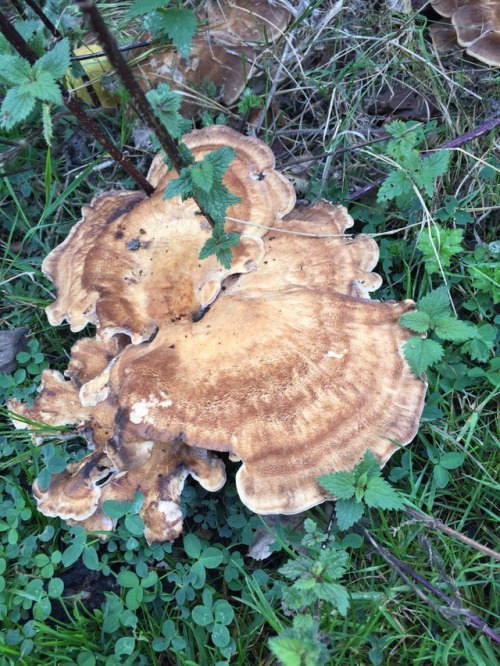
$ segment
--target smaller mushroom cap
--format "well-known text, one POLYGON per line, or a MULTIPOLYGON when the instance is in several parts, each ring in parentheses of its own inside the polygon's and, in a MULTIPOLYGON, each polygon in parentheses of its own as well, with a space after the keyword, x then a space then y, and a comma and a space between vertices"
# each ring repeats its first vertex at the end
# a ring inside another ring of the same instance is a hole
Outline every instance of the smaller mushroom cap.
MULTIPOLYGON (((455 31, 458 44, 466 48, 466 53, 487 64, 494 66, 500 66, 500 0, 432 0, 431 3, 434 9, 442 16, 450 18, 455 31)), ((438 50, 444 39, 449 45, 450 39, 443 28, 434 27, 431 31, 431 36, 438 50)))
POLYGON ((47 516, 58 516, 73 523, 80 523, 88 530, 108 532, 114 528, 116 521, 105 514, 102 507, 106 500, 131 501, 137 492, 144 494, 144 502, 139 512, 145 524, 145 536, 148 543, 170 541, 181 535, 183 518, 180 506, 181 493, 187 476, 191 475, 206 489, 212 492, 219 490, 224 484, 226 479, 223 462, 212 456, 205 450, 188 447, 179 439, 166 443, 155 443, 149 457, 143 465, 132 470, 118 471, 102 451, 97 451, 75 464, 70 464, 63 473, 53 475, 48 488, 42 491, 37 481, 33 487, 39 510, 47 516))

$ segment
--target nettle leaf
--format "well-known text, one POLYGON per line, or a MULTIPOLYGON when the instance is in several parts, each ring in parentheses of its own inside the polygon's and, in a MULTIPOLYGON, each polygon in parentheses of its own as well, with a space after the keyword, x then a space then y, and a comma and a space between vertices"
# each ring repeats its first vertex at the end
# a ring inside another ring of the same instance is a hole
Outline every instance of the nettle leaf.
POLYGON ((444 353, 443 347, 435 341, 428 339, 423 339, 417 336, 413 336, 406 341, 403 347, 404 353, 414 374, 418 377, 427 370, 427 368, 434 364, 441 359, 444 353))
POLYGON ((0 55, 0 82, 14 85, 18 85, 26 81, 29 81, 32 69, 28 61, 21 57, 16 55, 0 55))
POLYGON ((163 197, 165 199, 170 199, 180 195, 183 201, 184 201, 193 195, 191 180, 189 176, 188 168, 182 169, 179 177, 171 180, 166 187, 163 197))
POLYGON ((437 178, 443 176, 448 171, 450 155, 450 150, 440 150, 426 156, 423 162, 423 169, 433 178, 437 178))
POLYGON ((33 109, 36 101, 29 91, 20 92, 19 85, 8 90, 0 108, 1 121, 0 125, 3 129, 8 130, 12 129, 15 125, 26 119, 33 109))
POLYGON ((364 496, 365 503, 370 507, 385 509, 400 509, 404 507, 404 503, 403 499, 397 491, 386 481, 380 477, 369 479, 364 496))
POLYGON ((349 594, 346 588, 338 584, 334 583, 321 582, 316 584, 317 586, 316 592, 319 599, 330 602, 339 612, 342 616, 346 615, 350 604, 349 601, 349 594))
POLYGON ((323 475, 318 478, 319 483, 331 494, 338 499, 349 499, 353 497, 355 493, 355 478, 353 472, 347 472, 342 471, 338 472, 335 472, 328 475, 323 475))
POLYGON ((441 339, 456 342, 462 342, 477 337, 477 331, 474 325, 469 322, 459 320, 452 317, 448 317, 439 320, 435 325, 434 331, 441 339))
POLYGON ((212 189, 214 181, 214 170, 213 165, 209 162, 204 160, 194 165, 191 171, 191 178, 195 186, 201 188, 203 191, 208 192, 212 189))
POLYGON ((33 70, 37 76, 42 70, 49 73, 53 79, 60 79, 65 75, 70 66, 70 47, 68 39, 64 38, 56 43, 54 47, 37 61, 33 67, 33 70))
POLYGON ((452 257, 457 254, 463 252, 462 243, 464 233, 462 229, 447 229, 434 223, 429 233, 422 234, 417 243, 417 247, 423 254, 424 265, 426 272, 430 274, 439 272, 441 267, 446 268, 450 266, 452 257))
POLYGON ((164 83, 160 83, 157 88, 146 93, 146 97, 152 106, 155 114, 158 118, 168 130, 169 134, 176 140, 192 129, 192 123, 181 116, 179 109, 181 104, 181 96, 164 83))
POLYGON ((483 324, 476 329, 476 337, 463 345, 461 348, 463 350, 471 356, 472 360, 477 360, 481 362, 486 362, 489 358, 494 347, 497 334, 497 328, 490 324, 483 324))
POLYGON ((36 79, 18 86, 20 91, 29 93, 33 97, 46 102, 52 102, 58 104, 62 103, 62 94, 52 75, 46 71, 43 70, 36 72, 36 79))
POLYGON ((335 510, 336 512, 337 522, 339 529, 344 531, 348 529, 361 519, 364 513, 364 505, 354 499, 346 499, 348 500, 339 499, 336 503, 335 510))
POLYGON ((124 18, 127 19, 134 18, 140 16, 147 15, 152 12, 155 12, 156 9, 165 8, 169 4, 169 0, 136 0, 129 10, 125 13, 124 18))
POLYGON ((423 311, 413 311, 415 312, 406 313, 400 317, 400 323, 407 328, 419 333, 424 333, 428 331, 430 327, 431 319, 428 313, 423 311))
POLYGON ((199 254, 199 259, 205 259, 211 255, 215 254, 220 263, 229 270, 232 258, 232 253, 230 248, 238 244, 240 238, 240 234, 233 232, 228 234, 224 233, 218 234, 206 240, 199 254))
POLYGON ((449 315, 451 311, 448 288, 444 285, 432 291, 417 301, 417 307, 419 312, 424 312, 428 313, 432 321, 449 315))
POLYGON ((377 196, 377 202, 382 203, 390 201, 401 195, 411 193, 413 189, 411 181, 405 171, 401 169, 397 169, 389 174, 380 187, 377 196))
POLYGON ((156 35, 164 34, 170 39, 181 55, 185 58, 189 58, 192 39, 197 27, 197 21, 194 12, 189 9, 181 7, 182 8, 158 8, 157 11, 149 15, 145 27, 150 30, 156 35))

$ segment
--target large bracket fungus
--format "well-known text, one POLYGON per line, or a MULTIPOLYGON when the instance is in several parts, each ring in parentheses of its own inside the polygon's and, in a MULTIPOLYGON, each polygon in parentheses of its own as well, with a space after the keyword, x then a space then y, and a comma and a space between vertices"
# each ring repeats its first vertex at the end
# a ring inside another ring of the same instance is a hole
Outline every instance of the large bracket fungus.
POLYGON ((183 526, 178 503, 185 478, 190 474, 209 490, 218 490, 226 480, 221 452, 241 461, 236 483, 240 497, 249 508, 258 513, 298 513, 329 498, 316 481, 319 475, 355 466, 369 448, 382 463, 415 436, 424 399, 425 382, 413 375, 401 349, 409 334, 398 322, 401 315, 414 307, 412 301, 382 303, 369 297, 382 281, 373 271, 378 259, 378 245, 366 235, 351 240, 344 231, 354 223, 344 208, 320 201, 308 207, 292 209, 296 200, 290 183, 275 170, 272 152, 263 143, 218 126, 194 132, 184 139, 197 158, 222 145, 230 145, 237 154, 223 180, 242 201, 229 209, 227 227, 243 232, 229 271, 212 260, 199 261, 198 252, 211 231, 193 201, 163 200, 164 185, 173 175, 157 157, 148 176, 158 188, 150 199, 131 192, 107 193, 94 200, 66 240, 48 256, 42 267, 56 285, 57 300, 47 311, 53 325, 67 319, 73 331, 81 330, 88 321, 96 326, 96 337, 80 339, 73 348, 66 378, 46 371, 41 392, 32 409, 12 400, 9 408, 24 417, 58 426, 76 425, 86 436, 92 453, 53 478, 47 490, 34 486, 41 511, 98 530, 113 530, 113 522, 101 509, 105 499, 132 499, 137 489, 145 495, 142 514, 149 542, 176 538, 183 526))

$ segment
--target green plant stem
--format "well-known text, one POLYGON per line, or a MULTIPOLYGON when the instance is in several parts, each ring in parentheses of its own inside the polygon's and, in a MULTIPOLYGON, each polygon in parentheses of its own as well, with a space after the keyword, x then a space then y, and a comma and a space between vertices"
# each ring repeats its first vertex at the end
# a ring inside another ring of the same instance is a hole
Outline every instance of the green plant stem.
POLYGON ((357 530, 373 547, 377 552, 393 569, 398 575, 404 579, 421 599, 433 607, 444 617, 449 620, 453 620, 453 616, 459 616, 463 618, 464 622, 475 627, 490 639, 495 642, 500 644, 500 635, 485 622, 470 611, 470 610, 457 605, 457 600, 450 597, 437 588, 416 572, 409 566, 380 545, 368 530, 358 525, 357 530), (411 579, 417 582, 429 592, 447 604, 448 608, 442 608, 438 606, 433 602, 413 583, 411 579))
MULTIPOLYGON (((136 106, 136 110, 144 122, 148 124, 152 129, 175 170, 180 174, 182 168, 189 166, 183 158, 178 145, 161 122, 157 119, 149 102, 134 76, 132 71, 122 54, 114 38, 110 32, 101 14, 93 0, 74 0, 82 11, 88 17, 102 47, 111 64, 115 69, 123 84, 130 94, 136 106)), ((213 228, 216 224, 211 215, 194 198, 201 212, 213 228)))
MULTIPOLYGON (((79 121, 82 126, 93 138, 97 140, 116 162, 121 165, 126 172, 132 177, 148 196, 154 192, 154 188, 147 180, 114 144, 109 139, 103 130, 88 116, 83 107, 74 97, 60 86, 64 104, 79 121)), ((28 44, 11 24, 5 15, 0 11, 0 30, 5 37, 21 56, 24 58, 33 66, 37 60, 37 57, 28 44)))

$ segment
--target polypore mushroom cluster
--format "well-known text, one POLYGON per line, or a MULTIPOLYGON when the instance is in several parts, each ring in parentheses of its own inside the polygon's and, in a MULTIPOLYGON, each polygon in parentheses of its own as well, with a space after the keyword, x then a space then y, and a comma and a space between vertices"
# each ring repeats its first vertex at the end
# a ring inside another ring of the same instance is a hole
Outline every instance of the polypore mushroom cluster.
POLYGON ((141 512, 149 542, 171 540, 181 532, 180 492, 188 474, 212 491, 220 489, 226 480, 222 452, 241 463, 236 479, 240 499, 253 511, 263 514, 300 512, 328 498, 316 480, 319 475, 353 467, 369 448, 382 464, 416 434, 426 383, 413 375, 401 351, 409 333, 398 323, 400 315, 413 308, 413 301, 383 303, 368 297, 382 282, 372 271, 378 260, 377 244, 366 235, 351 239, 343 232, 354 223, 344 208, 323 201, 292 211, 296 199, 290 183, 274 169, 274 156, 264 144, 218 125, 191 133, 184 140, 197 159, 220 146, 231 146, 237 154, 223 181, 242 201, 228 210, 227 230, 243 231, 229 270, 211 258, 200 262, 198 252, 212 231, 192 200, 163 200, 164 185, 176 174, 167 171, 160 156, 154 160, 148 179, 158 188, 150 199, 137 192, 106 193, 83 208, 83 217, 64 242, 47 256, 42 268, 54 283, 58 298, 46 311, 53 326, 68 320, 72 331, 81 331, 88 322, 96 325, 96 337, 83 338, 74 345, 66 376, 45 370, 41 391, 32 408, 11 400, 10 409, 25 418, 59 427, 75 426, 86 438, 92 453, 53 477, 48 488, 33 485, 41 512, 96 530, 112 530, 115 524, 101 509, 105 499, 130 500, 138 490, 145 496, 141 512))
POLYGON ((457 43, 466 49, 467 54, 487 64, 494 66, 500 66, 500 0, 431 0, 431 4, 435 11, 450 21, 440 21, 430 26, 430 32, 433 42, 438 50, 448 50, 457 43))

